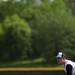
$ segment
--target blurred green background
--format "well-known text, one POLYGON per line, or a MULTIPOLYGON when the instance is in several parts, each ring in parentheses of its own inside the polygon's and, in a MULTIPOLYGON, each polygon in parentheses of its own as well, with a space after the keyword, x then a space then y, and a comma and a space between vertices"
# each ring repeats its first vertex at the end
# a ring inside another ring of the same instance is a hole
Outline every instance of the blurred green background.
POLYGON ((58 51, 61 51, 65 53, 67 57, 74 60, 75 62, 75 11, 74 6, 75 8, 75 2, 73 2, 73 0, 37 0, 0 0, 0 67, 44 67, 57 66, 57 65, 56 61, 55 56, 58 51))

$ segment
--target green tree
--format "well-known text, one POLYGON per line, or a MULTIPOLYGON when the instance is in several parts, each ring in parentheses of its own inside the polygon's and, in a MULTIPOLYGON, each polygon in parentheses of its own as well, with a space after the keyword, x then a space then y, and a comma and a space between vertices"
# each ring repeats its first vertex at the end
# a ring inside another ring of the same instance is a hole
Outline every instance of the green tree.
POLYGON ((75 1, 73 0, 64 0, 65 4, 68 9, 68 11, 72 13, 72 15, 75 15, 75 8, 74 10, 75 5, 75 1))
POLYGON ((4 37, 3 40, 3 47, 4 45, 2 52, 2 59, 5 60, 11 60, 20 59, 24 59, 28 57, 27 52, 29 49, 30 51, 31 43, 31 30, 26 21, 25 21, 21 19, 16 15, 12 15, 14 16, 6 17, 5 21, 4 19, 3 27, 5 31, 4 37))
POLYGON ((74 39, 73 41, 75 31, 74 30, 74 20, 75 20, 73 16, 70 16, 72 15, 68 12, 67 12, 66 8, 67 9, 65 5, 63 0, 56 0, 52 3, 51 3, 46 0, 43 1, 41 6, 35 6, 32 2, 31 4, 26 6, 26 10, 25 8, 19 15, 28 22, 32 29, 32 44, 33 56, 35 57, 42 56, 46 57, 47 60, 54 61, 54 59, 55 53, 59 50, 63 50, 64 52, 68 52, 69 48, 71 52, 71 49, 75 46, 73 45, 74 39), (54 58, 51 58, 49 57, 53 57, 54 58), (72 37, 73 35, 73 39, 72 37))
POLYGON ((17 59, 17 57, 24 58, 29 57, 27 56, 34 58, 41 56, 45 58, 46 58, 47 62, 52 62, 53 64, 55 53, 60 50, 61 50, 70 56, 72 54, 74 59, 75 46, 74 48, 75 42, 74 40, 75 36, 75 28, 74 23, 75 25, 75 19, 69 11, 67 11, 67 8, 64 2, 64 0, 54 0, 52 3, 51 0, 39 0, 39 2, 37 3, 38 0, 26 0, 27 2, 24 3, 25 0, 20 0, 22 1, 18 2, 14 1, 10 0, 6 2, 2 2, 0 5, 0 9, 1 21, 2 25, 1 25, 3 32, 1 36, 3 41, 2 44, 4 46, 0 47, 4 50, 2 54, 3 54, 3 58, 7 59, 9 55, 10 57, 9 59, 13 57, 14 54, 15 56, 17 52, 21 53, 19 54, 12 59, 17 59), (16 14, 19 16, 14 16, 12 15, 16 14), (10 38, 12 38, 13 41, 12 42, 10 38), (2 35, 4 35, 4 39, 3 37, 2 35), (25 36, 23 36, 24 34, 25 33, 25 36), (26 36, 26 34, 27 34, 29 35, 26 36), (31 32, 32 29, 32 34, 31 32), (40 5, 39 3, 40 1, 40 5), (30 45, 31 43, 31 47, 30 45), (28 27, 25 27, 26 26, 28 27), (30 41, 31 40, 33 41, 30 41), (50 58, 51 57, 53 58, 50 58))

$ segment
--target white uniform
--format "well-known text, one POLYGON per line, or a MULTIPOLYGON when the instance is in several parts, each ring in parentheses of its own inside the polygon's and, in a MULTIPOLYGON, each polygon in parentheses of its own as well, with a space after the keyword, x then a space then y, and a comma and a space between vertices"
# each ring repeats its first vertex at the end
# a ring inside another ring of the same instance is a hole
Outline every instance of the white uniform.
POLYGON ((74 62, 70 60, 65 59, 65 65, 64 63, 65 69, 65 73, 66 71, 66 67, 69 63, 73 68, 72 71, 72 75, 75 75, 75 62, 74 62))

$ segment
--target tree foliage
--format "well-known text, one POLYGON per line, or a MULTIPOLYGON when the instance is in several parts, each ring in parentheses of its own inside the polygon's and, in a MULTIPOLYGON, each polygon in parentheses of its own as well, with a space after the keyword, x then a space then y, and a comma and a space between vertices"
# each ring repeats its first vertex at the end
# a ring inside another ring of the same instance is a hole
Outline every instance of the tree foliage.
POLYGON ((23 59, 28 57, 26 53, 28 49, 29 51, 31 44, 31 30, 29 26, 28 27, 28 23, 23 20, 22 20, 16 15, 14 15, 9 17, 7 16, 3 23, 3 28, 5 31, 3 38, 3 47, 2 45, 3 48, 1 54, 2 54, 2 58, 6 60, 13 60, 22 58, 23 59))
POLYGON ((0 33, 1 53, 1 58, 5 60, 6 59, 10 60, 19 59, 34 58, 41 57, 45 58, 47 62, 52 62, 55 60, 55 56, 56 52, 61 50, 62 51, 68 55, 70 55, 74 56, 70 58, 74 58, 75 46, 74 48, 75 43, 75 39, 74 41, 75 35, 75 17, 73 17, 71 12, 67 11, 67 8, 64 2, 64 0, 53 0, 55 1, 47 0, 20 0, 20 2, 16 2, 15 0, 13 1, 9 0, 6 2, 0 2, 0 16, 1 14, 0 21, 1 25, 0 33))

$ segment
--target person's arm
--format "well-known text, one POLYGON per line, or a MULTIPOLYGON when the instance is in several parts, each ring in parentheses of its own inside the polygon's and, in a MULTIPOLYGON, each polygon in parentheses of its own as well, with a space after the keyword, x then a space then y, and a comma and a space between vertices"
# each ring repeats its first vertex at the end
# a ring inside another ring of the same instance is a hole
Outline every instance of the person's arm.
POLYGON ((68 75, 72 75, 72 70, 73 68, 69 63, 66 67, 66 74, 68 75))

